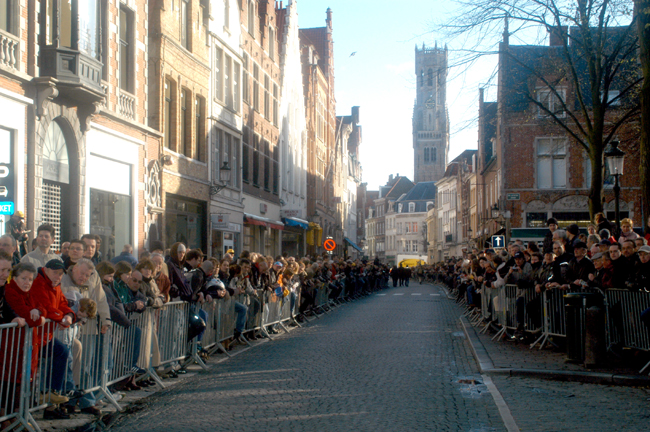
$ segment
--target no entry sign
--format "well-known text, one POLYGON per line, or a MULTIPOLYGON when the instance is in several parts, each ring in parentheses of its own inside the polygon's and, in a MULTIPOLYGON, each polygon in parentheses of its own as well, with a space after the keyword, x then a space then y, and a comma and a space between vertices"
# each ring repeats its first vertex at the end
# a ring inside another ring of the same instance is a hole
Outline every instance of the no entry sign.
POLYGON ((336 247, 336 242, 332 239, 326 239, 323 245, 324 249, 327 251, 333 251, 336 247))

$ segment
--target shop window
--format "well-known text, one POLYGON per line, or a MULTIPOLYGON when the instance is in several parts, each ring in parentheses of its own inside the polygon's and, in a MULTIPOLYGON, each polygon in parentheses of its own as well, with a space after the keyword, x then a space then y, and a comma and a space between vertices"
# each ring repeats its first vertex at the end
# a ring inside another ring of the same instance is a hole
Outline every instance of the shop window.
POLYGON ((120 253, 124 245, 132 243, 132 208, 131 197, 103 191, 92 189, 90 191, 90 233, 95 234, 100 236, 102 240, 100 249, 105 259, 111 259, 120 253))
POLYGON ((548 218, 546 212, 530 212, 526 214, 526 226, 529 228, 541 228, 546 227, 546 222, 548 218))

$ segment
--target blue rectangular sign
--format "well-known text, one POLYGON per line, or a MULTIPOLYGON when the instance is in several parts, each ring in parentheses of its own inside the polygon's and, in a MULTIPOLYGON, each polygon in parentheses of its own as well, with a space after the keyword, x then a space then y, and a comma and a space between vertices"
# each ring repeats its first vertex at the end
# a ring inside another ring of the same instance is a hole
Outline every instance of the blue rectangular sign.
POLYGON ((492 247, 496 249, 497 248, 505 248, 505 236, 501 235, 493 235, 491 239, 492 239, 492 247))
POLYGON ((14 211, 14 203, 12 202, 0 202, 0 215, 13 215, 14 211))

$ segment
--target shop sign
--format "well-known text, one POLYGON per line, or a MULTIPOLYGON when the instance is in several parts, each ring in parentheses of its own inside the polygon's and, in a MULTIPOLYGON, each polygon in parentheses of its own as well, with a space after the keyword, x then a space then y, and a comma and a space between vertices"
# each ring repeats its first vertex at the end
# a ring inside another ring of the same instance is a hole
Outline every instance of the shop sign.
POLYGON ((13 215, 14 211, 14 203, 12 202, 0 202, 0 215, 13 215))
POLYGON ((14 178, 15 176, 13 164, 12 133, 9 131, 4 129, 0 129, 0 199, 2 199, 2 211, 0 214, 13 214, 14 203, 15 199, 14 194, 14 178), (8 208, 9 204, 11 207, 11 212, 9 212, 8 208))
POLYGON ((281 210, 281 217, 288 218, 302 218, 302 210, 298 209, 296 210, 281 210))
POLYGON ((213 214, 211 217, 212 221, 213 229, 221 230, 230 228, 229 227, 229 215, 227 214, 213 214))
POLYGON ((506 199, 510 201, 516 201, 520 200, 520 194, 518 193, 509 193, 506 195, 506 199))

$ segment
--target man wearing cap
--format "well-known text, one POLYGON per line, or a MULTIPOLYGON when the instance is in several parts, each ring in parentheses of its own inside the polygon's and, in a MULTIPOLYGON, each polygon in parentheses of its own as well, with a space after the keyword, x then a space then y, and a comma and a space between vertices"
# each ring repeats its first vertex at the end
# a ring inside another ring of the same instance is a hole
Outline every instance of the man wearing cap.
POLYGON ((574 254, 574 258, 569 262, 569 266, 567 278, 570 283, 571 288, 578 289, 587 286, 590 274, 594 274, 596 271, 595 267, 592 261, 587 258, 587 247, 586 243, 580 241, 575 244, 574 254))
POLYGON ((551 217, 547 221, 546 223, 550 231, 546 233, 543 244, 543 253, 552 253, 553 239, 553 234, 558 228, 558 222, 555 218, 551 217))
MULTIPOLYGON (((52 259, 39 269, 30 291, 38 306, 43 307, 47 312, 47 318, 63 327, 68 327, 75 322, 76 318, 60 288, 61 281, 65 272, 65 264, 58 259, 52 259)), ((47 347, 47 351, 53 363, 51 369, 51 390, 61 393, 64 389, 64 379, 67 372, 69 386, 68 390, 72 390, 74 386, 72 379, 72 364, 69 360, 69 350, 67 346, 53 336, 53 327, 47 325, 43 327, 44 331, 43 339, 47 347)), ((46 419, 64 419, 70 416, 55 407, 49 407, 44 414, 46 419)))
POLYGON ((26 227, 24 221, 25 214, 21 211, 16 211, 9 220, 6 224, 6 233, 10 235, 15 239, 18 244, 18 253, 21 257, 27 253, 26 247, 26 243, 28 240, 28 236, 25 232, 26 227))

